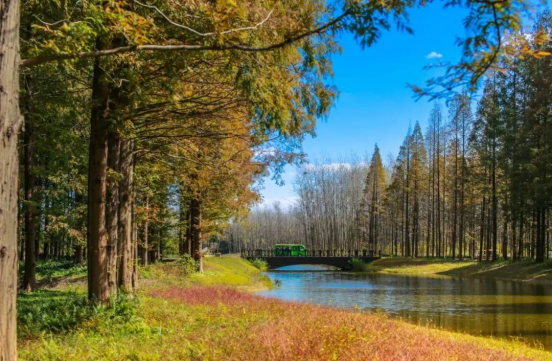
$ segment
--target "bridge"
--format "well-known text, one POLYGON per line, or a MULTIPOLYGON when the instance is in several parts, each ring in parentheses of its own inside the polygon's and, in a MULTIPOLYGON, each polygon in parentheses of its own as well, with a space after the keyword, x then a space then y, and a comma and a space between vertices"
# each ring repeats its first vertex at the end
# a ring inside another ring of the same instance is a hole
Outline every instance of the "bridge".
POLYGON ((276 269, 282 267, 294 265, 326 265, 336 267, 344 270, 348 270, 352 269, 352 259, 358 259, 367 263, 380 259, 380 255, 376 256, 374 251, 360 250, 308 250, 306 256, 288 256, 276 255, 274 250, 268 250, 256 249, 254 250, 241 250, 241 257, 248 260, 260 259, 266 262, 269 269, 276 269))

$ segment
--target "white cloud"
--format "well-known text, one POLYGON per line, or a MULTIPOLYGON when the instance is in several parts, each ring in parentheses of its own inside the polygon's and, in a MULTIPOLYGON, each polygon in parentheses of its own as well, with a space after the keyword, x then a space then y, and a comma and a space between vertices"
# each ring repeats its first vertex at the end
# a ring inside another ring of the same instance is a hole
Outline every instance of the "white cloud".
POLYGON ((257 205, 258 208, 268 207, 272 207, 277 203, 279 203, 281 207, 286 208, 290 206, 292 206, 296 204, 299 197, 297 196, 290 196, 286 197, 263 198, 260 204, 257 205))
POLYGON ((426 55, 427 60, 428 59, 432 59, 441 58, 444 56, 440 53, 438 53, 434 51, 433 51, 426 55))

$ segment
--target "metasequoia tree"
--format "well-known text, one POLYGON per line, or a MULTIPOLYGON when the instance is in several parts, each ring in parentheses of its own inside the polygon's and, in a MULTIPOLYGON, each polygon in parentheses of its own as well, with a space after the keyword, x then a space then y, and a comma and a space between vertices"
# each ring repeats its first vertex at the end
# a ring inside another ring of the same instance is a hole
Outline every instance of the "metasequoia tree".
POLYGON ((360 212, 358 219, 362 240, 367 243, 370 250, 378 250, 378 241, 381 231, 382 224, 381 220, 383 211, 383 205, 386 181, 386 177, 379 149, 376 144, 370 163, 370 166, 366 178, 363 199, 360 212))

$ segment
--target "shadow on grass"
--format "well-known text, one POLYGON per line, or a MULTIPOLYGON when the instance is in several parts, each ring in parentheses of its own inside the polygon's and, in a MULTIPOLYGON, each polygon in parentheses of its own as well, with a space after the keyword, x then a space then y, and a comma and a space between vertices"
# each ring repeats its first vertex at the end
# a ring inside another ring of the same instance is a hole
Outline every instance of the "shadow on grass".
POLYGON ((70 330, 86 319, 90 318, 94 312, 88 301, 86 294, 81 292, 73 291, 40 290, 32 293, 19 293, 17 301, 18 336, 22 337, 32 337, 44 332, 57 332, 70 330))
POLYGON ((484 261, 437 273, 442 275, 457 276, 490 277, 500 279, 521 280, 528 281, 538 279, 545 282, 552 282, 552 262, 537 263, 532 260, 524 260, 519 262, 507 261, 484 261))
POLYGON ((18 337, 23 338, 32 338, 46 333, 55 334, 66 332, 78 327, 84 327, 94 329, 98 327, 107 329, 122 326, 130 322, 138 324, 142 320, 136 315, 140 299, 120 291, 116 296, 112 297, 107 305, 99 305, 89 301, 86 293, 78 290, 40 290, 32 293, 19 293, 17 300, 17 315, 18 337))

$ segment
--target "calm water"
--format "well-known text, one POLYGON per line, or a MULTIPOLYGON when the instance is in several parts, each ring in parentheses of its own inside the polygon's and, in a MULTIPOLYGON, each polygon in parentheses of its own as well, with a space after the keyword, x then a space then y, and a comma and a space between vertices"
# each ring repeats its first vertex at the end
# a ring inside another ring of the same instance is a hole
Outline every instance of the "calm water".
POLYGON ((327 270, 322 266, 289 266, 285 271, 267 272, 272 281, 279 280, 281 285, 272 290, 260 292, 261 295, 287 300, 302 301, 342 307, 357 307, 364 310, 380 312, 415 323, 425 325, 430 324, 446 329, 465 332, 471 334, 507 338, 521 338, 532 344, 541 344, 546 350, 552 350, 552 286, 493 280, 438 277, 403 276, 374 274, 362 274, 327 270))

